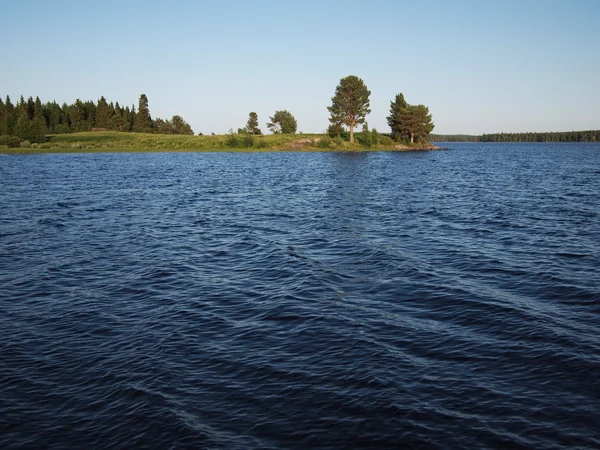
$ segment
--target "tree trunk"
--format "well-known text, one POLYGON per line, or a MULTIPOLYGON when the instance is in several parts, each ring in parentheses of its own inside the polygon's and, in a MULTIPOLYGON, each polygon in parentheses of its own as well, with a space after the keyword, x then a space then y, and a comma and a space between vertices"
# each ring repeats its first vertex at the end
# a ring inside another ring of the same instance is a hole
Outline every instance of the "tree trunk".
POLYGON ((414 143, 414 133, 411 132, 411 143, 414 143))
POLYGON ((354 121, 351 121, 350 124, 350 143, 353 144, 354 144, 354 128, 355 124, 354 121))

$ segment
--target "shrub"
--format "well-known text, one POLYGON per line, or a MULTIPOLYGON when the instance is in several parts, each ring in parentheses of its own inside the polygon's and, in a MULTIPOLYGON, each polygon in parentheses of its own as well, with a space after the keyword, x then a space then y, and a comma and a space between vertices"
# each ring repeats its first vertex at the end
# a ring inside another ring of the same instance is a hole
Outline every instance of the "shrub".
POLYGON ((16 137, 17 136, 4 135, 0 135, 0 144, 1 146, 5 146, 9 148, 19 148, 21 143, 20 138, 16 137))
POLYGON ((238 135, 232 133, 227 136, 226 142, 226 146, 228 147, 235 148, 240 146, 240 139, 238 135))
POLYGON ((359 143, 360 144, 366 147, 370 148, 372 145, 372 140, 371 133, 368 131, 364 132, 362 132, 357 134, 357 139, 359 143))
POLYGON ((341 136, 337 136, 333 139, 333 143, 335 147, 336 148, 343 148, 344 146, 344 141, 341 136))
POLYGON ((318 148, 329 148, 333 142, 333 141, 329 136, 325 136, 318 141, 318 148))
POLYGON ((257 148, 262 149, 267 148, 269 145, 267 141, 263 139, 264 140, 259 140, 256 146, 257 148))
POLYGON ((385 146, 391 146, 395 145, 394 141, 389 137, 384 135, 379 135, 379 144, 385 146))
POLYGON ((254 136, 249 134, 247 134, 242 137, 241 142, 242 146, 248 148, 253 147, 254 143, 254 136))

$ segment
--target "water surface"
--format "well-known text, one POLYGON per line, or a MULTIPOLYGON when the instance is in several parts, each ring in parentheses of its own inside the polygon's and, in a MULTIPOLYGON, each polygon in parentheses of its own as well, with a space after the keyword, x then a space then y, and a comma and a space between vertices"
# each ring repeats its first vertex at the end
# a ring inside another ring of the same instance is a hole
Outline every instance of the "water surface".
POLYGON ((36 155, 0 157, 0 448, 402 448, 600 448, 600 395, 600 144, 452 144, 452 151, 400 153, 207 153, 36 155))

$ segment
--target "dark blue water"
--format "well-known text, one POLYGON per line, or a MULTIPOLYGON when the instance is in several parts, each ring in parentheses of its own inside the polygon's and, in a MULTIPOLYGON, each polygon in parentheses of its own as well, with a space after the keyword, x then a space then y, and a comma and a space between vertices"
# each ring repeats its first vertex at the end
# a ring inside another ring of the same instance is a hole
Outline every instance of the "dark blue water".
POLYGON ((600 144, 454 144, 452 151, 421 153, 301 153, 239 154, 199 153, 0 156, 0 448, 22 448, 598 448, 600 443, 600 144))

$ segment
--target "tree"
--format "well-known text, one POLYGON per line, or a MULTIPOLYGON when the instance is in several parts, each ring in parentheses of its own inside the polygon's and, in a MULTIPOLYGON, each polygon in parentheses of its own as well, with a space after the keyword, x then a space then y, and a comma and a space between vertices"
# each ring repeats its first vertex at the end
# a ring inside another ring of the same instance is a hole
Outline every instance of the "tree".
POLYGON ((76 101, 72 110, 71 120, 72 122, 72 128, 74 132, 84 131, 85 112, 83 104, 80 99, 76 99, 76 101))
POLYGON ((388 125, 389 125, 392 131, 392 138, 397 141, 408 140, 409 138, 408 131, 402 127, 400 118, 401 116, 401 112, 409 106, 404 97, 402 93, 396 94, 395 101, 390 102, 390 114, 387 118, 388 125))
POLYGON ((133 131, 143 133, 150 133, 151 131, 152 122, 149 110, 148 99, 145 94, 141 94, 139 100, 138 109, 134 119, 133 126, 133 131))
POLYGON ((249 118, 246 127, 246 129, 249 134, 257 135, 261 135, 262 133, 259 127, 258 117, 256 112, 250 112, 249 114, 249 118))
POLYGON ((362 79, 352 75, 340 79, 340 83, 336 88, 335 94, 332 98, 332 105, 327 108, 331 112, 330 122, 333 124, 342 124, 348 126, 350 130, 350 142, 354 144, 354 127, 358 124, 364 123, 366 116, 371 112, 369 108, 370 104, 369 98, 371 93, 367 88, 362 79))
POLYGON ((193 135, 194 133, 190 125, 179 115, 174 115, 170 121, 173 131, 173 133, 176 134, 193 135))
POLYGON ((421 142, 426 140, 434 127, 429 109, 423 105, 410 105, 406 102, 401 92, 390 105, 390 114, 387 118, 388 124, 392 131, 392 136, 395 140, 400 141, 421 142))
POLYGON ((409 105, 409 107, 401 111, 400 115, 400 119, 403 125, 406 129, 410 137, 410 143, 425 141, 435 126, 432 121, 432 117, 429 113, 429 109, 423 105, 409 105))
POLYGON ((295 134, 297 129, 297 123, 295 118, 290 112, 286 110, 276 111, 273 117, 270 117, 271 122, 267 124, 268 128, 275 134, 295 134))
POLYGON ((113 113, 113 109, 109 105, 106 100, 102 95, 97 104, 96 113, 95 128, 101 128, 108 129, 110 126, 111 120, 113 113))

